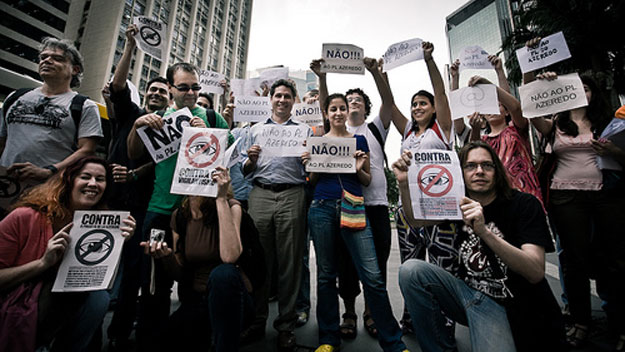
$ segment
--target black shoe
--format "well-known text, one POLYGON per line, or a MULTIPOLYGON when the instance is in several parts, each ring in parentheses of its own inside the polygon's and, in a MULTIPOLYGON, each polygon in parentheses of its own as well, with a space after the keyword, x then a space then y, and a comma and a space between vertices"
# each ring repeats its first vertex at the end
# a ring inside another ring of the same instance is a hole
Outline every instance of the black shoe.
POLYGON ((265 326, 252 326, 240 333, 240 345, 246 345, 260 340, 265 337, 265 326))
POLYGON ((295 350, 296 346, 296 339, 294 333, 290 331, 280 331, 278 335, 277 344, 277 350, 280 352, 291 352, 295 350))

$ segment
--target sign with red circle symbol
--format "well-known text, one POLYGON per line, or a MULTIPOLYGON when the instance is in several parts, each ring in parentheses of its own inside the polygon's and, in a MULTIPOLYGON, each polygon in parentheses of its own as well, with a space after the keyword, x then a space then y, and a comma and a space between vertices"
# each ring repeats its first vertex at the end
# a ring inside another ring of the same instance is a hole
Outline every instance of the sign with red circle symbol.
POLYGON ((187 161, 191 166, 198 168, 205 168, 213 164, 217 159, 221 152, 221 148, 218 137, 209 132, 200 132, 193 135, 186 144, 184 154, 187 161))
POLYGON ((425 194, 431 197, 441 197, 449 193, 453 186, 453 178, 451 172, 446 168, 440 165, 431 164, 424 167, 418 172, 418 176, 417 183, 421 191, 425 194))

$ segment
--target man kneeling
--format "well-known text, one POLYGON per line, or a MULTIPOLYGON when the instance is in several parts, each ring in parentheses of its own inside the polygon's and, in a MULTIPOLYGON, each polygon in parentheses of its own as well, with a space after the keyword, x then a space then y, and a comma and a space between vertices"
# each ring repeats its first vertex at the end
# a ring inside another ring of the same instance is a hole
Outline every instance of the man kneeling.
POLYGON ((562 350, 564 338, 564 327, 559 307, 544 276, 545 266, 545 252, 554 250, 544 213, 538 200, 531 195, 514 190, 510 186, 502 163, 489 145, 480 141, 468 144, 459 152, 467 195, 461 202, 463 221, 434 222, 414 219, 409 195, 407 171, 412 154, 407 151, 392 165, 399 183, 406 218, 411 225, 422 227, 420 233, 426 243, 428 261, 408 260, 401 266, 399 276, 401 290, 415 325, 415 333, 423 351, 437 351, 454 350, 456 346, 454 337, 449 335, 445 327, 446 317, 469 327, 472 349, 476 351, 562 350))

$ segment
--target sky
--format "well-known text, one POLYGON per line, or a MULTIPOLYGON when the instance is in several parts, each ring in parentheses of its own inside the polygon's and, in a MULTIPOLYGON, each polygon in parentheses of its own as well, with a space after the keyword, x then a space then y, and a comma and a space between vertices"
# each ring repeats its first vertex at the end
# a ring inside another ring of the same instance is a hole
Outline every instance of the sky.
MULTIPOLYGON (((379 58, 391 44, 418 37, 434 44, 434 58, 442 74, 445 64, 449 64, 449 51, 445 34, 445 18, 466 3, 468 0, 313 0, 254 0, 253 4, 247 67, 248 71, 275 65, 283 65, 294 71, 308 69, 311 60, 321 58, 322 43, 339 43, 356 45, 364 49, 364 56, 379 58)), ((411 96, 420 89, 432 90, 425 63, 422 59, 388 71, 388 76, 397 106, 408 118, 411 96)), ((372 110, 369 121, 378 113, 381 101, 372 77, 368 72, 364 75, 327 74, 328 88, 330 94, 357 87, 362 88, 372 101, 372 110)), ((385 149, 390 163, 400 156, 401 136, 392 125, 385 149)))

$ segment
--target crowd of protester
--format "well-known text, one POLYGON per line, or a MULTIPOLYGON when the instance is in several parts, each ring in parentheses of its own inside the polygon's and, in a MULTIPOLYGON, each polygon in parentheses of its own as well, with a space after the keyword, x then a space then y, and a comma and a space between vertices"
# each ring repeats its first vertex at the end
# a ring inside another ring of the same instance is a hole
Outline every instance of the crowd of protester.
MULTIPOLYGON (((125 50, 103 95, 109 117, 111 134, 105 157, 94 156, 104 135, 96 104, 72 89, 79 87, 83 69, 81 54, 66 40, 47 38, 41 43, 39 73, 44 83, 40 88, 18 90, 5 99, 0 127, 0 162, 9 177, 29 186, 4 213, 0 226, 0 351, 99 351, 104 327, 107 331, 109 351, 131 351, 130 337, 134 328, 138 351, 236 351, 242 345, 265 338, 271 296, 276 296, 278 313, 272 325, 278 332, 276 343, 279 352, 296 350, 295 329, 307 323, 310 313, 309 240, 314 245, 317 271, 316 316, 320 352, 337 351, 343 339, 356 339, 358 316, 355 303, 362 284, 364 294, 363 325, 384 351, 407 351, 401 335, 414 334, 423 351, 456 351, 455 324, 467 325, 474 351, 560 351, 583 347, 592 331, 589 279, 595 279, 606 311, 615 351, 625 351, 625 308, 621 294, 625 291, 625 238, 620 231, 625 225, 625 183, 622 171, 600 169, 596 157, 610 158, 623 170, 625 151, 599 135, 616 115, 591 75, 581 76, 589 105, 549 116, 526 119, 497 56, 488 57, 497 75, 499 114, 478 114, 453 120, 447 94, 430 42, 423 42, 424 61, 434 91, 418 90, 410 100, 410 117, 403 116, 396 104, 382 61, 365 57, 364 64, 376 84, 382 103, 374 117, 366 121, 373 110, 368 95, 358 88, 330 95, 321 59, 311 61, 310 68, 319 77, 319 91, 297 92, 294 82, 280 78, 262 92, 271 99, 271 118, 254 124, 234 122, 235 105, 227 90, 220 105, 200 89, 198 69, 189 63, 174 63, 165 76, 148 81, 141 106, 134 102, 128 80, 137 29, 133 24, 127 29, 125 50), (145 126, 160 130, 166 117, 185 107, 191 112, 190 127, 229 129, 228 145, 239 139, 235 152, 242 158, 230 168, 218 167, 211 176, 218 188, 216 197, 184 196, 171 193, 177 153, 155 164, 136 130, 145 126), (68 244, 74 210, 129 210, 120 227, 125 240, 120 266, 112 289, 77 293, 50 292, 55 275, 68 244), (428 221, 414 218, 407 174, 415 152, 434 149, 458 152, 467 194, 459 203, 463 220, 428 221), (310 153, 279 158, 264 154, 258 141, 265 125, 301 126, 306 135, 356 139, 355 173, 306 173, 310 153), (391 234, 391 215, 396 220, 400 257, 399 283, 404 300, 404 312, 399 322, 394 318, 387 289, 391 234), (394 215, 389 207, 385 143, 392 123, 402 137, 401 158, 390 165, 399 185, 401 202, 394 215), (556 240, 561 249, 562 280, 570 323, 566 321, 545 277, 545 253, 554 251, 556 240), (305 103, 320 102, 325 125, 312 128, 293 120, 290 113, 301 92, 305 103), (529 142, 531 125, 541 134, 550 156, 545 179, 539 179, 529 142), (170 313, 173 282, 178 281, 179 309, 170 313), (154 230, 164 231, 164 241, 149 241, 154 230), (110 306, 114 307, 111 323, 103 327, 103 319, 110 306), (345 306, 342 318, 339 297, 345 306)), ((556 72, 525 73, 524 82, 558 79, 556 72)), ((450 64, 451 90, 460 89, 458 61, 450 64)), ((466 85, 491 84, 483 77, 473 76, 466 85)))

